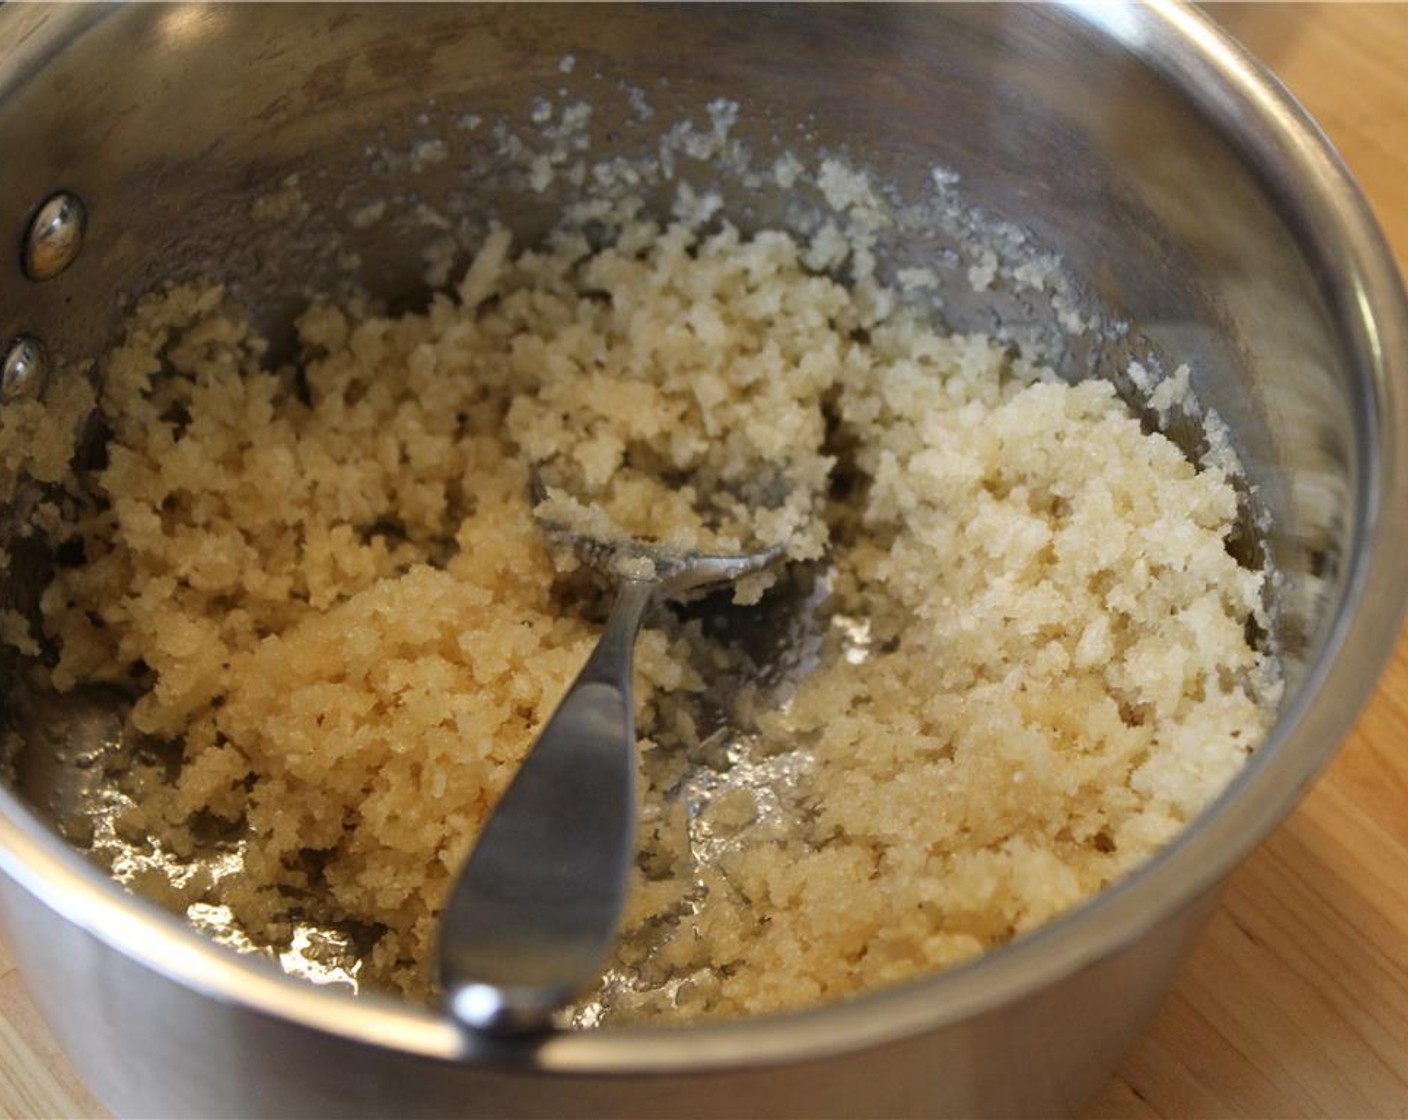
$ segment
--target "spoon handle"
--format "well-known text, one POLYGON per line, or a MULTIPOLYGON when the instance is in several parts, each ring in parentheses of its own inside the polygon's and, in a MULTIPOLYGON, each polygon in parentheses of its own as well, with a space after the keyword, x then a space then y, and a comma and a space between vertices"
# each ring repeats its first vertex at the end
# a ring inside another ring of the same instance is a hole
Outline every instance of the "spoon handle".
POLYGON ((660 586, 653 582, 623 582, 594 652, 531 748, 517 774, 493 812, 452 891, 440 923, 439 976, 449 1011, 463 1026, 476 1030, 515 1034, 547 1028, 552 1015, 595 981, 617 934, 635 842, 635 744, 631 686, 633 648, 640 623, 660 586))

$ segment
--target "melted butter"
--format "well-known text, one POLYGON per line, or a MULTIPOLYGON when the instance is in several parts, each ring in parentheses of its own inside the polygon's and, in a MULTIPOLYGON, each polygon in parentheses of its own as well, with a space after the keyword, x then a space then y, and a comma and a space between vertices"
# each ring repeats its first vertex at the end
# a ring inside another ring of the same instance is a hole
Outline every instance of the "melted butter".
MULTIPOLYGON (((290 975, 318 984, 360 992, 365 941, 346 929, 305 920, 294 920, 287 941, 276 945, 253 937, 220 900, 219 884, 244 872, 247 841, 241 838, 216 839, 191 855, 177 854, 145 835, 132 835, 122 822, 137 804, 124 788, 142 751, 125 736, 127 700, 111 690, 94 690, 39 703, 8 747, 20 788, 72 844, 129 890, 165 905, 214 942, 240 953, 263 956, 290 975)), ((749 629, 776 638, 761 649, 729 648, 735 668, 718 680, 711 731, 694 752, 698 757, 669 796, 684 808, 689 864, 695 872, 694 891, 686 896, 681 915, 697 913, 706 898, 703 875, 732 850, 795 829, 801 810, 799 795, 813 761, 804 747, 780 754, 766 752, 730 699, 743 683, 760 688, 754 703, 784 713, 797 682, 815 667, 824 644, 850 664, 861 664, 872 654, 869 622, 825 610, 828 590, 824 573, 781 604, 783 626, 757 625, 749 607, 749 629), (751 806, 744 819, 717 811, 725 799, 751 806)), ((618 1005, 649 1001, 674 1006, 697 976, 683 975, 649 986, 635 970, 616 968, 606 973, 594 995, 562 1013, 561 1025, 586 1030, 606 1021, 618 1005)))

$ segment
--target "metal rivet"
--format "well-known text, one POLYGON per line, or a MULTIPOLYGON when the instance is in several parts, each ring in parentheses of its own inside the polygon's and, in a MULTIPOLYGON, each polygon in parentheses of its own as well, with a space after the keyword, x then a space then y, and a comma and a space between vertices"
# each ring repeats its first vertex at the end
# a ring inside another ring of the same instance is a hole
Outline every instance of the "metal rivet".
POLYGON ((37 397, 41 392, 49 370, 49 363, 46 349, 38 339, 28 335, 22 335, 14 338, 4 352, 3 365, 0 369, 0 401, 8 402, 20 399, 37 397))
POLYGON ((33 281, 45 281, 57 276, 73 263, 81 250, 87 222, 86 206, 77 195, 66 191, 58 191, 42 202, 31 221, 23 244, 22 261, 25 274, 33 281))

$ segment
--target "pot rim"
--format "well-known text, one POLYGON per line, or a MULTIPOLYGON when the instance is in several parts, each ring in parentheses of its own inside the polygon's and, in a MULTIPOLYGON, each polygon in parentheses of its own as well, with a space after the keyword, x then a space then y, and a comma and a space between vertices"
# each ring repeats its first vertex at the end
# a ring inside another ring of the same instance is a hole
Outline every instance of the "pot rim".
POLYGON ((1106 34, 1187 96, 1247 158, 1323 278, 1322 290, 1353 364, 1366 373, 1355 400, 1358 476, 1353 539, 1320 655, 1257 754, 1210 808, 1146 865, 1091 900, 1004 947, 938 975, 816 1009, 733 1022, 562 1033, 531 1041, 488 1042, 468 1036, 445 1016, 380 995, 353 997, 286 976, 262 960, 237 955, 191 930, 181 920, 122 890, 43 825, 8 789, 0 788, 0 870, 55 911, 121 953, 190 990, 328 1035, 425 1058, 482 1062, 535 1072, 611 1075, 717 1070, 810 1060, 879 1045, 991 1011, 1117 952, 1210 890, 1285 817, 1348 732, 1396 641, 1408 594, 1399 559, 1408 548, 1408 306, 1394 259, 1360 192, 1324 135, 1275 78, 1205 17, 1173 0, 1130 6, 1063 0, 1061 13, 1106 34))

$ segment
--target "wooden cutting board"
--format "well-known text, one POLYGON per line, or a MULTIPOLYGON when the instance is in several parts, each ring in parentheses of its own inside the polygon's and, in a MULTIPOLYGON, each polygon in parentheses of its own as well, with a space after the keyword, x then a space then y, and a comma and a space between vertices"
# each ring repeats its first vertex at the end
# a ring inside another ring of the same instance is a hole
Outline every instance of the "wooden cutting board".
MULTIPOLYGON (((1377 692, 1342 753, 1299 810, 1235 875, 1222 908, 1163 1011, 1091 1112, 1092 1118, 1273 1117, 1408 1118, 1408 630, 1377 692)), ((1209 11, 1276 71, 1316 117, 1360 180, 1402 264, 1408 264, 1408 6, 1323 5, 1213 5, 1209 11)), ((108 1115, 80 1083, 35 1011, 14 966, 0 945, 0 1118, 96 1118, 108 1115)))

